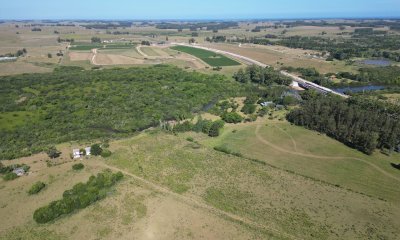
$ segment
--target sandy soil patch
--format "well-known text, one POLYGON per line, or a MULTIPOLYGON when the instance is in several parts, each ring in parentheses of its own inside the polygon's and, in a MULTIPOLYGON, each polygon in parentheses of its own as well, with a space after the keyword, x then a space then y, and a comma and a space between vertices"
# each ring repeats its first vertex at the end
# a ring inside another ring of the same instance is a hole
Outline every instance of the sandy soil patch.
POLYGON ((79 61, 90 60, 92 56, 92 53, 80 52, 70 52, 69 55, 71 61, 79 61))

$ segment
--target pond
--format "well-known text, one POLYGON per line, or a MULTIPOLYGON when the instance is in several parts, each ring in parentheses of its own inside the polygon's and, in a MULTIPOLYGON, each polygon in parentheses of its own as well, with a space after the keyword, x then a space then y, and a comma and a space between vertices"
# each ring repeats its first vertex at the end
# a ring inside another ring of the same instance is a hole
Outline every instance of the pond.
POLYGON ((370 85, 369 86, 365 86, 349 87, 333 89, 335 91, 341 93, 350 92, 354 93, 368 91, 373 91, 385 89, 385 87, 384 86, 370 85))
POLYGON ((388 60, 382 59, 367 59, 360 62, 363 64, 367 65, 382 66, 380 67, 390 66, 391 64, 392 63, 388 60))

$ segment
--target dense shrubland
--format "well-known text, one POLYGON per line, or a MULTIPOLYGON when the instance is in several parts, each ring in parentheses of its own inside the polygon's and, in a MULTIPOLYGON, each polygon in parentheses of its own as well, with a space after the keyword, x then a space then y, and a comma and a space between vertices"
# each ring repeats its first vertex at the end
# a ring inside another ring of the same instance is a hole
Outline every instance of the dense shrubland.
POLYGON ((38 223, 46 223, 54 220, 63 215, 72 213, 76 210, 85 208, 93 203, 106 197, 112 186, 113 186, 119 181, 123 178, 123 174, 120 172, 114 174, 110 171, 105 171, 105 172, 97 174, 97 176, 91 176, 87 183, 80 183, 76 184, 73 188, 64 192, 61 200, 54 201, 47 205, 36 210, 33 215, 34 220, 38 223))
POLYGON ((123 136, 149 127, 158 125, 160 121, 173 120, 181 120, 191 117, 193 112, 199 112, 209 103, 219 99, 224 99, 230 96, 241 95, 244 88, 220 75, 208 75, 197 73, 190 73, 171 66, 155 66, 147 68, 113 69, 85 71, 78 67, 58 68, 53 73, 35 74, 28 74, 12 76, 0 77, 0 121, 3 115, 12 114, 21 118, 21 122, 11 128, 0 127, 0 159, 11 159, 37 152, 47 150, 48 146, 73 140, 87 140, 106 137, 123 136))

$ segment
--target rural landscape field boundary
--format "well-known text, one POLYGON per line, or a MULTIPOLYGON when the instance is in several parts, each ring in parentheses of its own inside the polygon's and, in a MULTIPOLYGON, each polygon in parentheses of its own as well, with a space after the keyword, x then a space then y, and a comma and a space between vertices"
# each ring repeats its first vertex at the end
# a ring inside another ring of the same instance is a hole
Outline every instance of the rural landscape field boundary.
POLYGON ((312 158, 321 159, 333 160, 338 159, 346 159, 358 161, 362 162, 372 167, 384 175, 397 181, 400 182, 400 178, 394 176, 386 171, 382 169, 378 166, 370 162, 360 158, 335 156, 337 157, 331 156, 323 156, 304 153, 296 152, 291 151, 275 145, 265 139, 260 135, 259 131, 262 125, 257 125, 256 129, 255 130, 255 135, 259 141, 279 151, 290 154, 304 157, 308 157, 312 158))

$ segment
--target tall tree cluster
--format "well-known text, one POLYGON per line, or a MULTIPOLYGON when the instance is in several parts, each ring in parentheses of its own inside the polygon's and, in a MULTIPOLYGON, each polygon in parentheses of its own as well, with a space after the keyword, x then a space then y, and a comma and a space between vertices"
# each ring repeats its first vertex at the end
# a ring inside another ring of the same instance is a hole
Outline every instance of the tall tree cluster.
POLYGON ((367 154, 372 154, 376 148, 394 150, 400 143, 400 124, 399 120, 400 114, 400 108, 390 104, 367 99, 353 98, 345 100, 336 96, 326 95, 318 95, 309 99, 299 108, 292 111, 287 115, 287 119, 294 124, 324 133, 342 142, 367 154))
POLYGON ((249 66, 245 69, 246 70, 241 69, 236 73, 234 75, 234 79, 239 82, 243 83, 247 83, 250 82, 259 84, 264 85, 271 85, 275 84, 282 85, 289 85, 292 81, 291 79, 283 75, 278 71, 271 67, 268 67, 264 68, 259 66, 253 65, 249 66))

